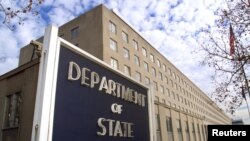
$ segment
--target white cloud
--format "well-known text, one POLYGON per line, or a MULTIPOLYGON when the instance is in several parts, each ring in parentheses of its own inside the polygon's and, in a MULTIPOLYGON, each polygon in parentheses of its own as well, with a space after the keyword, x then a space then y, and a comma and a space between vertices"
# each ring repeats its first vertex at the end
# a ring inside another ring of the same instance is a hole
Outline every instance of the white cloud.
POLYGON ((18 58, 16 58, 8 57, 5 62, 1 62, 0 65, 0 74, 3 74, 9 71, 10 70, 11 70, 17 67, 18 62, 18 58))
POLYGON ((58 26, 60 26, 68 21, 69 21, 74 18, 73 14, 69 11, 67 9, 63 9, 65 8, 59 6, 59 7, 54 8, 51 12, 48 13, 52 24, 54 24, 58 26))
POLYGON ((19 52, 17 45, 18 47, 17 42, 17 40, 13 34, 10 30, 3 26, 1 26, 0 29, 0 35, 2 35, 5 37, 1 37, 0 40, 0 58, 3 57, 12 58, 17 56, 18 54, 18 50, 19 52))
POLYGON ((17 59, 15 58, 19 53, 19 48, 29 43, 31 39, 35 39, 43 34, 45 25, 49 20, 52 24, 61 25, 72 19, 76 16, 92 7, 104 2, 110 9, 114 9, 130 24, 137 30, 165 56, 196 84, 205 92, 211 92, 213 88, 208 74, 211 72, 211 69, 199 66, 198 58, 201 57, 191 52, 198 48, 195 39, 203 36, 199 35, 195 35, 196 30, 206 25, 213 25, 215 17, 214 12, 221 4, 224 1, 212 0, 202 0, 198 1, 190 0, 124 0, 46 0, 43 5, 45 7, 50 7, 46 13, 46 15, 50 19, 34 18, 30 16, 24 25, 18 27, 16 31, 11 32, 6 27, 2 26, 0 28, 0 35, 2 36, 0 40, 0 57, 5 54, 8 60, 4 63, 0 63, 0 74, 1 74, 7 71, 17 64, 17 59))

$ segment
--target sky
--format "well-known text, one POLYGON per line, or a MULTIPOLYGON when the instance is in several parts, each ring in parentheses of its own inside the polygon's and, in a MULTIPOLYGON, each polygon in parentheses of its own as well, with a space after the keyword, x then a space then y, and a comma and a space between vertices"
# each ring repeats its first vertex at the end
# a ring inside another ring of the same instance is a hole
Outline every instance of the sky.
MULTIPOLYGON (((224 5, 224 0, 46 0, 40 7, 38 16, 36 16, 29 14, 24 15, 25 19, 24 24, 17 26, 14 31, 2 24, 0 24, 0 75, 1 75, 17 67, 20 48, 28 44, 32 39, 36 39, 43 35, 45 29, 49 24, 53 24, 59 26, 98 5, 103 4, 110 9, 112 9, 124 19, 146 39, 171 62, 204 92, 209 95, 214 89, 214 86, 211 80, 212 69, 206 66, 199 65, 202 60, 203 55, 196 52, 199 50, 199 45, 197 42, 201 37, 198 32, 202 27, 213 26, 216 18, 214 11, 224 5)), ((11 3, 13 1, 9 1, 4 5, 11 5, 17 7, 21 4, 11 3)), ((3 16, 0 12, 0 20, 4 19, 3 16)))

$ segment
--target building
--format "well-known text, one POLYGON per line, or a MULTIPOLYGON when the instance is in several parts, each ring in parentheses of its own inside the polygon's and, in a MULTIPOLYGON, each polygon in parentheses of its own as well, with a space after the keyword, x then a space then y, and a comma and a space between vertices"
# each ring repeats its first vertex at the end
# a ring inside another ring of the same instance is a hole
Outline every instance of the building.
MULTIPOLYGON (((153 88, 152 92, 154 96, 155 122, 155 139, 158 141, 205 141, 207 137, 206 134, 206 126, 210 124, 231 124, 231 119, 204 93, 147 41, 134 29, 113 11, 108 9, 104 6, 100 5, 69 22, 60 27, 59 32, 59 36, 65 39, 88 52, 107 63, 112 67, 135 79, 135 80, 153 88)), ((0 118, 0 126, 2 129, 0 132, 0 139, 5 140, 16 140, 25 141, 30 139, 35 98, 39 64, 39 60, 32 45, 29 45, 21 49, 20 56, 19 67, 1 76, 0 77, 0 113, 5 113, 0 118)))
POLYGON ((232 121, 232 125, 244 125, 244 123, 242 119, 236 119, 232 121))

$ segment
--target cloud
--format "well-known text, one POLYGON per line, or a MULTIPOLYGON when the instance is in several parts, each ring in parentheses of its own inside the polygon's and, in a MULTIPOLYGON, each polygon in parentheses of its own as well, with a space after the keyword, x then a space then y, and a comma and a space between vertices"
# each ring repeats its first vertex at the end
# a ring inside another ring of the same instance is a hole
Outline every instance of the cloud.
POLYGON ((189 0, 122 0, 46 0, 40 9, 43 14, 40 18, 36 18, 29 15, 27 20, 24 25, 18 27, 16 31, 10 32, 5 26, 0 26, 0 32, 2 36, 0 40, 0 56, 6 56, 8 60, 4 63, 0 63, 0 75, 8 71, 14 67, 17 63, 17 59, 15 58, 19 53, 19 48, 29 43, 30 39, 35 39, 42 35, 43 35, 45 26, 52 23, 59 26, 74 18, 80 14, 104 2, 107 7, 116 11, 133 27, 141 34, 158 50, 189 78, 205 92, 208 93, 213 90, 213 86, 210 82, 210 78, 208 74, 213 71, 209 68, 199 65, 199 61, 201 57, 193 52, 199 48, 199 46, 196 42, 199 38, 203 38, 203 35, 197 34, 197 30, 207 25, 213 25, 216 17, 213 12, 220 6, 223 1, 213 0, 198 0, 200 1, 189 0))
MULTIPOLYGON (((165 1, 155 0, 136 0, 132 1, 114 0, 73 0, 69 1, 65 0, 46 0, 42 6, 41 9, 46 15, 37 20, 33 18, 29 18, 24 25, 20 26, 13 34, 9 33, 4 36, 13 40, 14 56, 18 55, 19 47, 29 43, 30 39, 36 39, 39 35, 41 36, 44 32, 44 27, 48 24, 52 23, 59 26, 74 18, 78 15, 101 3, 105 3, 110 9, 114 9, 130 24, 137 30, 157 49, 161 52, 164 52, 164 55, 186 75, 197 84, 202 84, 203 88, 207 86, 203 82, 208 79, 207 76, 203 76, 199 74, 208 68, 201 68, 195 60, 194 55, 192 51, 196 49, 195 38, 194 34, 197 29, 208 24, 213 24, 214 20, 213 10, 217 8, 219 5, 217 1, 210 1, 212 2, 204 1, 180 0, 165 1), (194 74, 193 69, 198 72, 194 74)), ((10 47, 4 52, 13 52, 10 47)))

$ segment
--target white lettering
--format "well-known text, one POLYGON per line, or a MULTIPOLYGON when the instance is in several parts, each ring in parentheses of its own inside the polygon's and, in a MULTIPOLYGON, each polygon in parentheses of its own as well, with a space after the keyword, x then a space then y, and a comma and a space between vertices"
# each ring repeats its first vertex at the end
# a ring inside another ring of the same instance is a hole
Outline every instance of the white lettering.
POLYGON ((99 91, 102 91, 104 88, 106 90, 106 94, 107 92, 108 94, 109 90, 106 77, 104 77, 106 76, 102 77, 101 82, 99 87, 99 91))
POLYGON ((116 97, 143 107, 145 107, 146 101, 146 95, 141 94, 134 90, 119 83, 118 83, 111 79, 107 79, 106 76, 101 76, 96 72, 92 71, 89 69, 84 67, 80 68, 80 66, 76 63, 72 61, 70 63, 69 61, 68 80, 73 81, 79 80, 81 77, 81 85, 83 85, 92 88, 98 88, 99 91, 103 91, 107 94, 109 94, 116 97))
POLYGON ((97 132, 97 135, 102 136, 106 135, 107 131, 106 128, 102 123, 102 121, 106 120, 103 118, 99 118, 98 121, 98 125, 102 130, 102 132, 97 132))
POLYGON ((87 77, 87 73, 88 73, 91 71, 87 68, 82 68, 82 75, 81 84, 83 85, 90 86, 88 85, 90 84, 85 81, 89 81, 89 77, 87 77))
POLYGON ((218 129, 212 129, 212 136, 215 136, 215 133, 217 137, 218 135, 218 129))
POLYGON ((132 129, 132 125, 134 125, 133 123, 123 122, 118 121, 110 119, 100 118, 99 118, 97 122, 98 125, 101 129, 101 131, 99 131, 98 130, 97 135, 102 136, 109 135, 107 136, 122 137, 126 137, 133 138, 134 136, 132 135, 133 131, 132 129), (107 129, 108 128, 108 134, 106 129, 107 129), (106 125, 109 127, 106 127, 104 126, 106 125))
POLYGON ((76 63, 71 61, 69 64, 68 76, 68 80, 74 81, 79 79, 81 75, 81 71, 79 65, 78 67, 78 63, 77 65, 76 63), (73 68, 76 72, 76 76, 74 78, 73 75, 73 68))
POLYGON ((100 79, 99 75, 95 72, 91 72, 91 80, 90 87, 93 88, 94 88, 95 84, 98 84, 100 80, 100 79))

